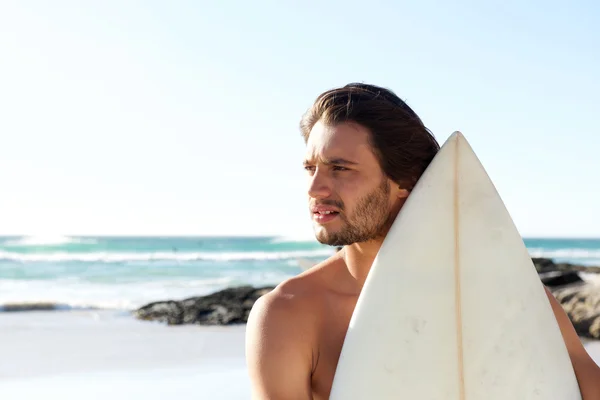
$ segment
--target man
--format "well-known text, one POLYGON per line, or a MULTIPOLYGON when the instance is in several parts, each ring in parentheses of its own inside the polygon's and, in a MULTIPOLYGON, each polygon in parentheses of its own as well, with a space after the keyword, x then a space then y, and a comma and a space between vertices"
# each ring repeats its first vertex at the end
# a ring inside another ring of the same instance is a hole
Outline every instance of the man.
MULTIPOLYGON (((414 185, 439 149, 439 145, 415 113, 391 91, 371 85, 351 84, 321 94, 301 120, 301 129, 306 145, 305 168, 309 177, 308 198, 316 237, 321 243, 344 247, 322 263, 283 283, 255 303, 248 321, 246 342, 248 367, 252 384, 253 400, 319 400, 328 398, 345 335, 355 305, 372 263, 391 225, 414 185)), ((600 399, 600 369, 588 355, 565 312, 551 294, 547 292, 571 358, 584 400, 600 399)))

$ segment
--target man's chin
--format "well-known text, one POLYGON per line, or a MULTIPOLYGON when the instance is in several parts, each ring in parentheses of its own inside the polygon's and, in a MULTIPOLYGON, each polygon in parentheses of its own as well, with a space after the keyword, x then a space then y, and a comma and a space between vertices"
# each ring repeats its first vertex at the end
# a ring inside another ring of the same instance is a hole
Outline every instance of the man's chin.
POLYGON ((342 243, 343 241, 339 236, 334 233, 327 231, 321 228, 322 229, 315 229, 315 238, 319 243, 331 246, 343 246, 348 243, 342 243))
POLYGON ((313 228, 314 233, 316 240, 323 244, 327 244, 329 243, 327 242, 331 240, 331 233, 327 230, 321 226, 317 225, 316 224, 313 228))

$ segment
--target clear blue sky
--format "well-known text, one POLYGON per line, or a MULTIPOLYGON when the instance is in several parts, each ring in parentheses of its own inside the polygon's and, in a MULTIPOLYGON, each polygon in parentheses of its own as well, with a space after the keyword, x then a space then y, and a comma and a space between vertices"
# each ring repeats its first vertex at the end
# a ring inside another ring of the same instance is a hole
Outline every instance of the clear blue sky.
POLYGON ((356 80, 389 87, 409 103, 441 142, 457 129, 465 134, 492 178, 523 236, 600 236, 600 27, 600 5, 592 1, 481 2, 415 1, 321 2, 239 1, 26 1, 0 2, 0 234, 277 234, 310 237, 302 159, 304 145, 298 130, 299 117, 321 91, 356 80))

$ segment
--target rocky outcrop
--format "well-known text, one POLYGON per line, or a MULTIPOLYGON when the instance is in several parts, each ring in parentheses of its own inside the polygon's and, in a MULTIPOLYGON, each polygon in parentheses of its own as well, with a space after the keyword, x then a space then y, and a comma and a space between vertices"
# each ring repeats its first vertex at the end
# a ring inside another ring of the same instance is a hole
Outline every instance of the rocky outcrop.
POLYGON ((34 302, 32 303, 9 303, 0 305, 0 312, 13 312, 36 311, 53 311, 58 310, 66 308, 60 304, 52 303, 46 303, 40 302, 38 303, 34 302))
POLYGON ((544 284, 549 287, 555 287, 572 284, 580 283, 584 282, 579 275, 579 272, 583 271, 592 272, 600 272, 592 269, 597 268, 597 267, 588 267, 565 263, 554 263, 553 260, 545 258, 533 258, 532 260, 541 279, 544 284), (592 270, 585 269, 587 268, 591 268, 592 270))
POLYGON ((261 296, 273 289, 272 287, 256 288, 249 286, 244 286, 226 289, 206 296, 188 298, 181 301, 170 300, 151 303, 134 311, 134 316, 139 319, 164 322, 170 325, 188 324, 219 325, 241 324, 246 322, 250 311, 255 301, 261 296))
POLYGON ((551 290, 569 317, 575 329, 580 337, 584 337, 592 339, 600 339, 600 286, 593 284, 586 284, 582 285, 570 286, 557 289, 551 290))
POLYGON ((554 272, 539 273, 540 278, 545 285, 550 288, 555 287, 560 287, 560 286, 576 284, 584 283, 584 281, 577 272, 571 272, 573 271, 565 272, 558 271, 554 272))
MULTIPOLYGON (((158 321, 173 325, 186 324, 219 325, 241 324, 246 323, 250 311, 256 300, 273 289, 273 287, 256 288, 249 286, 242 286, 229 288, 206 296, 194 297, 180 301, 170 300, 151 303, 140 308, 133 313, 136 317, 143 320, 158 321)), ((564 308, 574 325, 579 335, 586 338, 600 339, 600 287, 586 282, 580 278, 579 272, 600 273, 600 267, 589 267, 563 263, 554 263, 551 259, 541 258, 534 258, 533 262, 542 281, 552 292, 564 308)))
POLYGON ((597 283, 586 282, 580 277, 579 272, 592 273, 600 273, 600 267, 575 265, 567 263, 554 263, 551 259, 539 258, 534 258, 533 262, 543 283, 547 286, 566 312, 579 336, 591 339, 600 339, 600 287, 597 283))
POLYGON ((555 263, 552 259, 544 258, 531 258, 534 264, 538 273, 555 272, 557 271, 562 272, 579 272, 596 273, 600 273, 600 266, 588 266, 578 265, 567 263, 555 263))

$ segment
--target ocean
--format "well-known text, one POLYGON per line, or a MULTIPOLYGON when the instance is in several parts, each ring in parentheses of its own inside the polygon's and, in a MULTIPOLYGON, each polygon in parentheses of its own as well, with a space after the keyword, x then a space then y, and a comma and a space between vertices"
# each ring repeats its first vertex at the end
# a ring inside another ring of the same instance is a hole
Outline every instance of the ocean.
MULTIPOLYGON (((150 302, 171 299, 179 299, 206 294, 231 286, 247 284, 256 286, 274 285, 301 272, 298 260, 303 259, 317 263, 335 252, 334 248, 320 244, 314 240, 300 240, 282 237, 62 237, 0 237, 0 311, 5 304, 40 303, 53 303, 64 309, 95 308, 119 310, 131 310, 150 302)), ((600 239, 531 239, 523 239, 532 257, 545 257, 585 265, 600 265, 600 239)))

